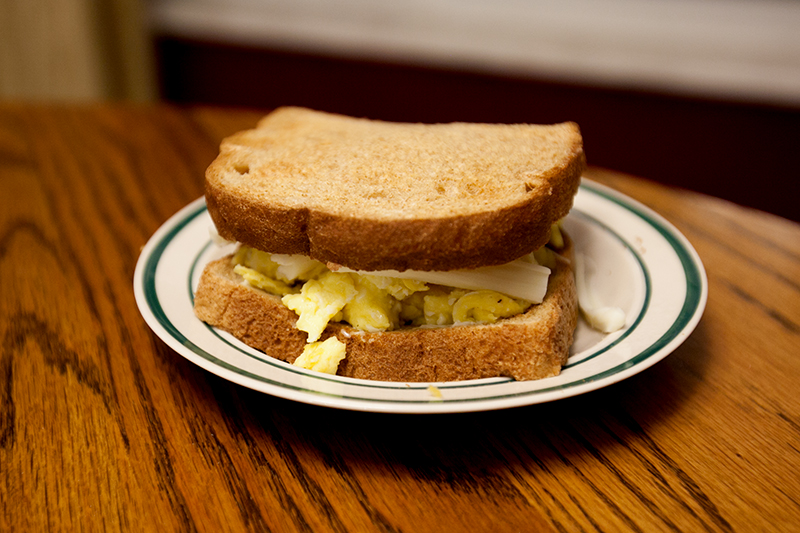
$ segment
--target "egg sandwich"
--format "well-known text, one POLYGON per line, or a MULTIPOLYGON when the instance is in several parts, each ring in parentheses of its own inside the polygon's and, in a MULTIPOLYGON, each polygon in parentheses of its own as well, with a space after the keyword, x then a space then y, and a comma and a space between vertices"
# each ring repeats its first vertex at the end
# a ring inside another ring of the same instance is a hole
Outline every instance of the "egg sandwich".
POLYGON ((572 244, 559 222, 569 212, 586 164, 579 129, 575 123, 548 125, 512 124, 407 124, 355 118, 287 106, 268 114, 252 129, 227 137, 206 173, 205 198, 219 240, 239 243, 235 253, 205 266, 194 299, 196 317, 271 356, 308 369, 362 379, 414 382, 435 382, 505 376, 524 381, 556 375, 567 359, 579 311, 571 262, 572 244))

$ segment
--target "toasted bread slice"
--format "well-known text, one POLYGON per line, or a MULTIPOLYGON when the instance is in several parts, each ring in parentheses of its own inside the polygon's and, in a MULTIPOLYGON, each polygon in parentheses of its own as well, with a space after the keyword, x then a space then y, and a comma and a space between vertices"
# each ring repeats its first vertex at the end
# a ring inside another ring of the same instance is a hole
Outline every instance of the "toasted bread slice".
MULTIPOLYGON (((436 327, 416 327, 384 332, 363 332, 342 323, 329 324, 321 340, 334 335, 346 345, 346 356, 338 368, 338 375, 372 380, 414 382, 439 382, 505 376, 520 380, 531 380, 557 375, 567 359, 577 321, 577 298, 572 268, 568 259, 559 258, 557 267, 550 276, 547 293, 541 304, 531 306, 526 312, 494 323, 436 327)), ((302 353, 308 335, 294 327, 298 316, 283 305, 280 298, 249 286, 234 271, 229 257, 210 263, 203 271, 195 297, 195 313, 203 321, 230 333, 245 343, 274 357, 291 363, 302 353)))
POLYGON ((255 129, 241 132, 223 140, 220 153, 205 173, 207 207, 221 237, 273 253, 302 254, 358 270, 449 270, 507 263, 546 244, 552 223, 568 214, 586 161, 577 124, 536 125, 391 123, 343 116, 290 107, 278 109, 261 120, 255 129))

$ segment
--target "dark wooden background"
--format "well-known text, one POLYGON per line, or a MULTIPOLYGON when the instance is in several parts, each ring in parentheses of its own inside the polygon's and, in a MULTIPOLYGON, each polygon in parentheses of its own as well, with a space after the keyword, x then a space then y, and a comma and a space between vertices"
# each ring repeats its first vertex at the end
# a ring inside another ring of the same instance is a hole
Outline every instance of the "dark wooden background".
POLYGON ((589 163, 708 194, 800 221, 800 174, 795 157, 800 139, 800 108, 696 98, 666 94, 557 83, 541 79, 495 76, 475 73, 257 49, 167 37, 157 38, 156 44, 162 99, 179 104, 206 104, 270 110, 281 105, 300 105, 327 111, 387 120, 433 122, 463 121, 548 123, 571 120, 581 125, 589 163))

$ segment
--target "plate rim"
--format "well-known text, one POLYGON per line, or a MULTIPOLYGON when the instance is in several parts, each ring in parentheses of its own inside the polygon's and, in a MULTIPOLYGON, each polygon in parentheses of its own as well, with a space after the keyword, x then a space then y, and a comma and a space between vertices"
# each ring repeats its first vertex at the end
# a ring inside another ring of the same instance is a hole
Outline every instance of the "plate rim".
MULTIPOLYGON (((659 233, 679 259, 686 282, 686 293, 681 308, 672 324, 661 336, 629 358, 579 383, 564 383, 548 388, 513 392, 485 397, 440 399, 436 398, 403 400, 330 395, 312 388, 297 386, 239 368, 198 346, 167 317, 160 304, 155 286, 157 265, 168 245, 187 225, 207 210, 202 196, 182 208, 157 229, 142 249, 134 273, 134 292, 141 314, 153 332, 180 355, 218 376, 243 386, 282 398, 322 406, 361 411, 420 414, 485 411, 547 402, 583 394, 621 381, 652 366, 674 351, 694 330, 702 317, 708 297, 707 276, 700 257, 686 237, 662 216, 643 204, 609 187, 582 177, 581 187, 632 213, 659 233)), ((423 389, 432 386, 442 389, 518 383, 505 377, 463 382, 397 384, 402 388, 423 389)), ((647 278, 647 266, 635 249, 612 228, 604 226, 632 252, 647 278)), ((371 382, 335 376, 326 377, 350 385, 373 386, 371 382)), ((192 297, 192 275, 203 250, 193 258, 188 278, 190 299, 192 297)), ((590 214, 579 212, 596 224, 603 224, 590 214)), ((624 339, 620 337, 602 349, 606 351, 624 339)), ((645 315, 647 307, 646 301, 639 315, 639 320, 645 315)), ((629 327, 623 335, 629 334, 635 328, 629 327)), ((219 335, 215 328, 205 326, 219 335)))

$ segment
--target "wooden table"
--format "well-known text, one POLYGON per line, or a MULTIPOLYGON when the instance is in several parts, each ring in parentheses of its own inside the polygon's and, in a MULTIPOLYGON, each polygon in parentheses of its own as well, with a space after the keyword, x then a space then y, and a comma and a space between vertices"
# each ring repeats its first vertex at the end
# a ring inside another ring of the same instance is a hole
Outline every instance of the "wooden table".
MULTIPOLYGON (((202 370, 170 350, 145 325, 134 300, 131 279, 141 246, 170 215, 202 194, 203 175, 223 136, 254 124, 258 114, 228 110, 122 106, 43 106, 0 104, 0 515, 1 531, 459 531, 739 531, 800 530, 800 226, 770 215, 614 172, 592 169, 587 175, 653 207, 679 228, 696 247, 708 272, 710 294, 704 318, 689 339, 661 363, 616 385, 562 401, 493 412, 445 415, 391 415, 334 410, 282 400, 235 385, 202 370)), ((768 186, 769 176, 754 176, 754 185, 768 186)))

